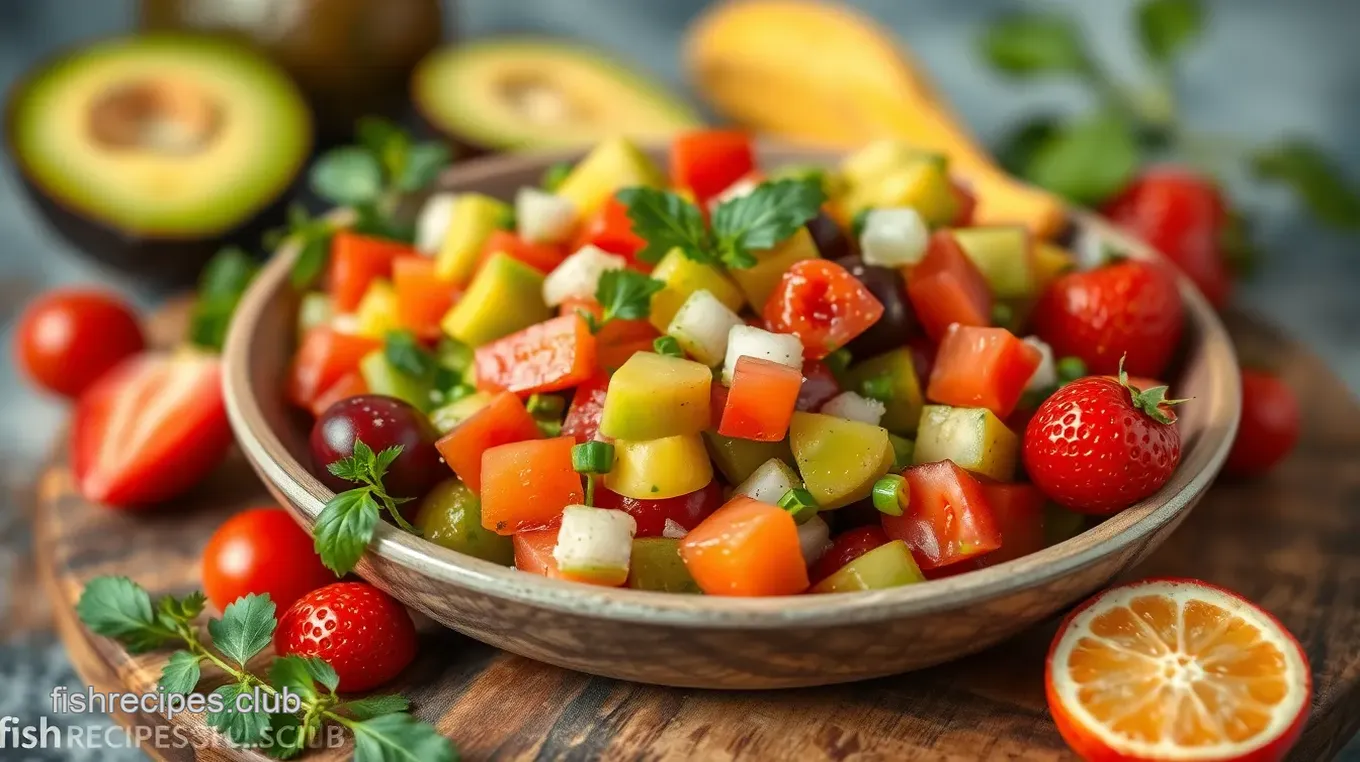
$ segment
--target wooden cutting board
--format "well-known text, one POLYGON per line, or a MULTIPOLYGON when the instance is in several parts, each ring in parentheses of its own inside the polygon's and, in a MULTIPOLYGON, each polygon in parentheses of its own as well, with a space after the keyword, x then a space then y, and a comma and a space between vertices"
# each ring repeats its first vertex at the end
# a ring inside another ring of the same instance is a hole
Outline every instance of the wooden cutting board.
MULTIPOLYGON (((745 693, 666 689, 579 674, 510 655, 426 623, 419 660, 394 688, 411 698, 420 717, 438 724, 468 759, 937 760, 1001 759, 1046 760, 1071 759, 1046 710, 1042 681, 1043 657, 1057 624, 1049 622, 987 652, 955 663, 897 677, 827 688, 745 693)), ((1313 665, 1315 693, 1311 719, 1291 760, 1330 759, 1360 728, 1360 407, 1345 388, 1315 356, 1257 322, 1236 316, 1229 321, 1244 356, 1267 358, 1283 372, 1304 403, 1304 437, 1293 457, 1266 480, 1219 484, 1164 546, 1129 576, 1195 576, 1235 589, 1274 612, 1300 639, 1313 665)), ((243 460, 233 460, 189 496, 151 515, 127 515, 89 504, 73 492, 63 446, 38 478, 34 506, 38 575, 71 658, 84 678, 104 690, 151 690, 167 654, 132 656, 114 642, 87 633, 72 610, 85 581, 102 574, 126 574, 156 593, 183 593, 199 586, 199 554, 214 528, 235 511, 270 500, 243 460)), ((265 758, 250 751, 215 749, 199 758, 240 760, 265 758)), ((117 716, 123 724, 153 727, 169 722, 158 715, 117 716)), ((348 747, 313 751, 305 759, 348 759, 348 747)), ((156 751, 165 760, 195 759, 192 748, 156 751)), ((174 721, 202 731, 201 717, 183 716, 174 721)))

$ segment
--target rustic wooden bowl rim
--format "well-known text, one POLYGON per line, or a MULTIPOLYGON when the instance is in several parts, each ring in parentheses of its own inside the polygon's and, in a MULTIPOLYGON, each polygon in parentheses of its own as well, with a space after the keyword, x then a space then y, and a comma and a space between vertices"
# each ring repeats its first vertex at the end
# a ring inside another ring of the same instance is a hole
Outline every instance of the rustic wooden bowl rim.
MULTIPOLYGON (((873 622, 963 608, 1033 587, 1069 574, 1145 539, 1190 506, 1217 474, 1230 449, 1240 416, 1240 381, 1231 340, 1215 312, 1187 279, 1179 278, 1188 318, 1195 327, 1206 360, 1208 393, 1194 401, 1207 407, 1203 432, 1184 450, 1178 471, 1160 492, 1073 538, 1030 555, 987 568, 922 584, 868 592, 759 598, 683 595, 590 586, 532 575, 443 548, 381 522, 368 552, 436 581, 542 609, 592 615, 613 620, 698 628, 773 628, 873 622)), ((332 493, 292 456, 269 426, 252 389, 252 345, 266 307, 288 283, 296 247, 285 247, 267 264, 239 304, 224 350, 224 390, 228 414, 242 449, 257 470, 288 498, 286 507, 304 527, 311 525, 332 493)), ((548 153, 500 155, 478 159, 450 168, 442 181, 468 188, 503 174, 579 157, 579 150, 548 153)), ((1158 257, 1148 246, 1124 235, 1095 215, 1073 210, 1075 220, 1139 259, 1158 257)), ((834 153, 763 145, 764 152, 807 160, 820 154, 829 159, 834 153)))

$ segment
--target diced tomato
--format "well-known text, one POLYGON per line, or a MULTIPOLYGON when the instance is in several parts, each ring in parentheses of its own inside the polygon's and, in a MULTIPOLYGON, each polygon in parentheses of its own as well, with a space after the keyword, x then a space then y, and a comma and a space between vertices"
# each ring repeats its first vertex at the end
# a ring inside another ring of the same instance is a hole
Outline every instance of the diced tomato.
POLYGON ((795 409, 801 411, 816 411, 821 405, 842 392, 841 386, 828 366, 817 360, 809 360, 804 363, 802 374, 804 379, 800 389, 795 409))
POLYGON ((520 441, 490 448, 483 453, 479 490, 483 527, 502 535, 546 527, 559 518, 566 505, 581 503, 583 498, 582 478, 572 467, 571 450, 577 444, 573 437, 558 437, 553 439, 520 441))
POLYGON ((779 507, 757 501, 745 496, 737 496, 704 520, 680 542, 680 552, 685 565, 703 592, 710 595, 743 596, 791 595, 803 592, 809 585, 807 570, 798 539, 798 531, 791 515, 779 507))
POLYGON ((637 523, 637 537, 657 537, 662 535, 668 518, 687 530, 691 530, 723 504, 723 489, 717 481, 711 481, 705 487, 690 493, 671 498, 657 500, 632 498, 615 493, 597 484, 595 495, 597 507, 623 510, 633 516, 637 523))
POLYGON ((992 295, 983 275, 967 256, 949 231, 938 231, 932 235, 925 257, 905 274, 908 294, 919 320, 928 336, 935 341, 941 340, 950 325, 956 323, 971 326, 986 326, 991 324, 992 295))
POLYGON ((331 244, 329 284, 335 310, 340 313, 350 312, 358 306, 363 296, 375 279, 392 277, 394 263, 398 258, 420 256, 410 245, 384 239, 366 236, 347 231, 339 231, 333 236, 331 244))
POLYGON ((711 421, 710 428, 715 430, 720 426, 723 414, 726 408, 729 395, 729 388, 719 383, 714 383, 710 385, 710 403, 711 421))
POLYGON ((905 540, 922 570, 932 569, 965 561, 1001 547, 1001 536, 979 481, 950 460, 911 467, 903 472, 910 489, 910 504, 903 516, 884 515, 881 521, 888 538, 905 540))
POLYGON ((595 439, 598 431, 609 379, 607 375, 597 371, 594 376, 577 386, 563 423, 562 435, 573 436, 579 444, 595 439))
MULTIPOLYGON (((646 319, 625 320, 616 318, 605 323, 595 337, 598 345, 629 343, 644 340, 651 341, 661 335, 646 319)), ((574 315, 581 311, 591 314, 598 320, 603 318, 603 310, 593 298, 587 299, 572 298, 565 301, 559 308, 559 315, 574 315)))
POLYGON ((566 257, 566 253, 560 245, 549 243, 538 243, 527 241, 510 231, 497 229, 490 234, 483 246, 478 263, 479 268, 494 254, 503 253, 546 274, 555 269, 566 257))
POLYGON ((290 367, 286 384, 286 397, 292 404, 309 410, 318 396, 334 384, 347 373, 357 370, 363 357, 381 346, 381 342, 377 339, 336 331, 323 325, 308 331, 290 367))
POLYGON ((1038 349, 1022 341, 1003 328, 956 325, 951 326, 940 345, 927 390, 927 397, 934 401, 958 407, 986 407, 1004 421, 1010 415, 1042 358, 1038 349))
POLYGON ((221 388, 221 363, 214 355, 186 352, 177 354, 147 353, 131 357, 104 374, 79 397, 73 416, 70 446, 73 477, 82 496, 89 501, 120 507, 142 507, 173 498, 193 486, 224 459, 232 440, 221 388))
POLYGON ((958 212, 951 227, 960 228, 971 226, 973 221, 973 217, 977 204, 977 198, 972 188, 954 179, 951 183, 953 193, 958 202, 958 212))
POLYGON ((983 482, 981 486, 994 520, 995 525, 1001 536, 1001 548, 976 558, 974 562, 978 568, 1016 559, 1045 548, 1044 516, 1047 499, 1038 488, 1031 484, 1012 483, 1008 484, 983 482))
POLYGON ((814 565, 810 574, 810 580, 814 585, 866 553, 890 541, 880 525, 876 524, 871 526, 862 526, 843 532, 833 539, 832 545, 814 565))
POLYGON ((548 577, 590 584, 600 584, 599 580, 585 575, 575 575, 561 571, 553 554, 557 543, 558 529, 550 528, 515 533, 513 537, 514 557, 515 568, 521 571, 548 577))
POLYGON ((361 373, 357 370, 346 373, 315 397, 310 406, 313 415, 319 417, 334 404, 348 398, 368 394, 368 387, 361 373))
POLYGON ((461 294, 460 290, 451 283, 436 277, 434 260, 423 257, 401 257, 393 263, 392 279, 397 298, 398 322, 423 340, 436 338, 441 335, 440 321, 461 294))
POLYGON ((477 348, 474 355, 478 389, 489 391, 510 391, 521 395, 562 390, 578 385, 592 376, 596 370, 596 338, 579 315, 569 315, 551 319, 477 348))
POLYGON ((764 307, 763 316, 770 331, 796 334, 804 346, 806 359, 820 359, 840 348, 873 325, 883 314, 883 306, 864 285, 841 266, 830 260, 814 259, 797 262, 789 268, 764 307))
POLYGON ((637 253, 645 247, 646 242, 632 230, 632 222, 627 213, 627 206, 611 195, 595 215, 585 221, 575 242, 573 252, 585 246, 593 245, 607 252, 626 258, 632 266, 649 273, 653 266, 637 259, 637 253))
POLYGON ((653 351, 653 339, 637 339, 617 343, 607 344, 598 344, 597 349, 597 362, 598 368, 607 374, 612 374, 637 352, 648 352, 653 351))
POLYGON ((724 436, 764 442, 777 442, 785 437, 796 405, 802 383, 802 371, 765 359, 743 355, 737 360, 718 428, 718 433, 724 436))
POLYGON ((437 441, 436 448, 454 473, 475 493, 480 493, 483 453, 498 445, 542 438, 542 432, 519 398, 513 392, 503 392, 492 399, 488 405, 475 413, 437 441))
POLYGON ((703 130, 684 133, 674 140, 670 154, 672 183, 679 188, 691 191, 700 208, 706 207, 709 199, 717 195, 756 167, 751 136, 745 132, 734 130, 703 130))

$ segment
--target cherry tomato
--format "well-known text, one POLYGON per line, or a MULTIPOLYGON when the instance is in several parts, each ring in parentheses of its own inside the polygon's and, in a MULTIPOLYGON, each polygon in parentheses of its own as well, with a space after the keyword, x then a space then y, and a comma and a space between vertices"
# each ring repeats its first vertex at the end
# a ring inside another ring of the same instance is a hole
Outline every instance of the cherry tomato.
POLYGON ((829 576, 866 553, 889 542, 889 538, 879 525, 859 527, 845 531, 833 539, 832 545, 811 569, 810 577, 813 584, 829 576))
POLYGON ((327 469, 328 464, 352 455, 356 440, 361 441, 376 453, 393 446, 402 446, 402 451, 387 469, 383 482, 388 493, 394 497, 420 498, 449 474, 435 447, 436 433, 426 416, 404 401, 380 395, 363 395, 343 400, 329 408, 317 421, 311 433, 310 443, 315 473, 322 482, 338 493, 354 488, 356 484, 332 475, 327 469))
POLYGON ((284 611, 305 594, 336 581, 335 575, 323 565, 314 551, 312 537, 299 527, 282 508, 262 507, 245 510, 231 517, 214 532, 203 552, 201 572, 204 590, 210 602, 220 611, 235 600, 248 594, 268 594, 279 611, 284 611))
POLYGON ((598 485, 595 494, 597 507, 623 510, 633 516, 637 524, 637 537, 657 537, 662 535, 667 518, 674 521, 687 530, 691 530, 724 503, 722 489, 717 481, 710 481, 708 485, 696 491, 677 497, 657 500, 637 499, 620 495, 598 485))
POLYGON ((805 347, 805 358, 821 359, 863 333, 877 322, 884 312, 884 306, 867 287, 840 265, 828 260, 815 259, 797 262, 786 272, 765 306, 763 316, 770 330, 797 335, 805 347))
POLYGON ((561 434, 575 437, 579 444, 594 439, 598 431, 608 384, 609 377, 602 373, 598 373, 577 387, 565 417, 561 434))
POLYGON ((25 308, 16 330, 15 347, 18 364, 34 383, 51 392, 71 398, 76 397, 120 361, 145 349, 145 339, 135 314, 117 297, 100 291, 74 288, 53 290, 41 296, 25 308))
POLYGON ((1267 472, 1287 456, 1296 444, 1300 435, 1300 409, 1292 390, 1277 376, 1256 370, 1242 370, 1242 413, 1238 431, 1225 466, 1226 472, 1239 476, 1253 476, 1267 472))
POLYGON ((677 187, 690 190, 703 208, 709 199, 717 195, 754 169, 755 163, 752 140, 749 134, 736 130, 715 130, 690 131, 677 136, 673 142, 671 153, 671 178, 677 187))

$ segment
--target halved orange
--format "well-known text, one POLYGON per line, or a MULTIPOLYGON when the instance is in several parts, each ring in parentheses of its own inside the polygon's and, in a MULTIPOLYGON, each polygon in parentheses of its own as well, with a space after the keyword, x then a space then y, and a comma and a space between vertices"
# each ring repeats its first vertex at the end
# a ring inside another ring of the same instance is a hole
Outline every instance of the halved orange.
POLYGON ((1309 664, 1299 644, 1273 616, 1234 593, 1201 581, 1186 579, 1152 579, 1106 590, 1081 605, 1064 620, 1050 649, 1045 670, 1048 706, 1063 738, 1083 758, 1097 762, 1136 760, 1178 760, 1201 762, 1228 760, 1279 760, 1300 734, 1312 696, 1309 664))

